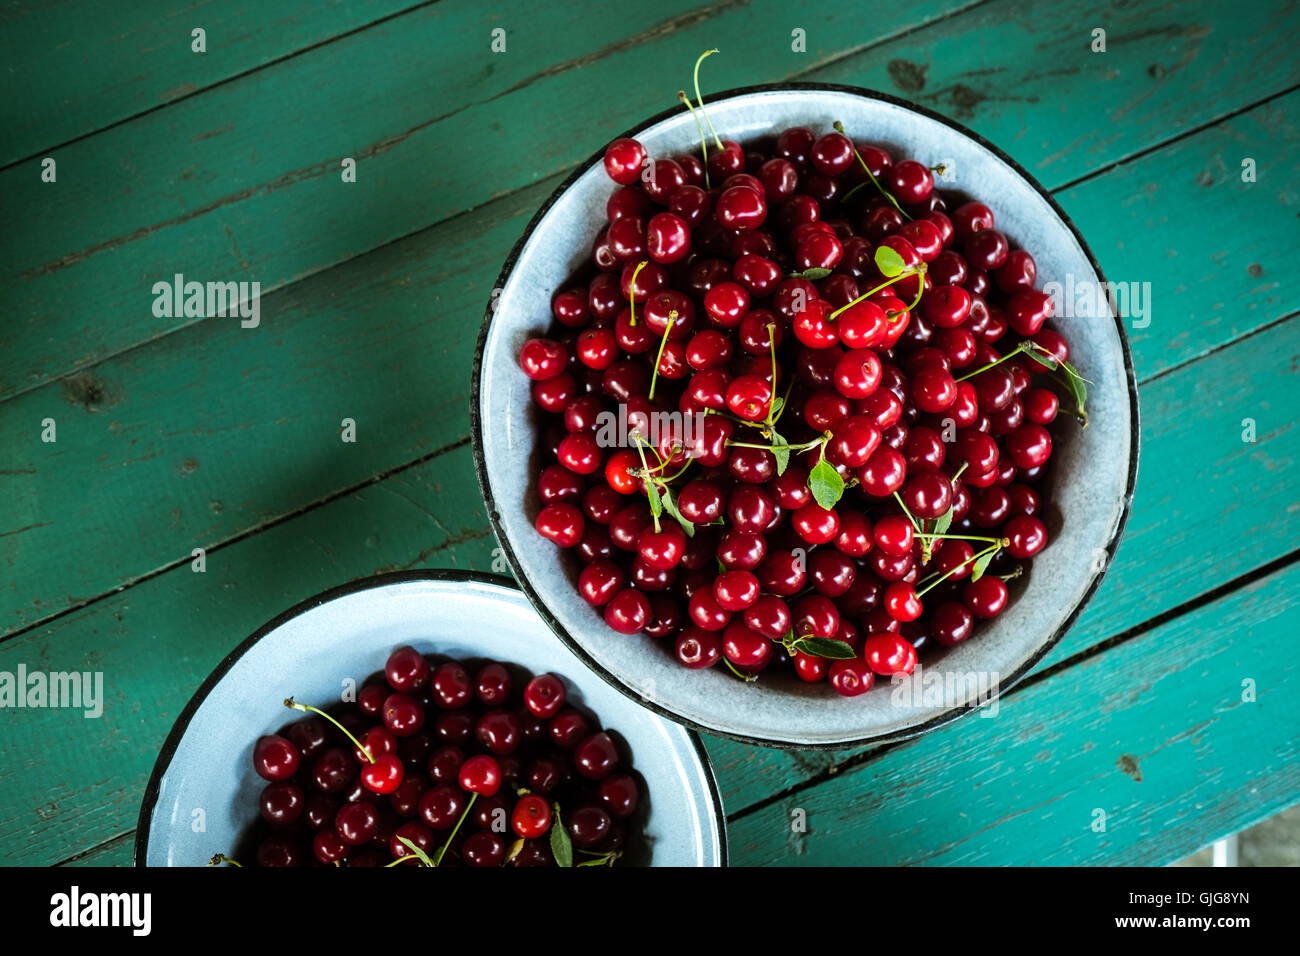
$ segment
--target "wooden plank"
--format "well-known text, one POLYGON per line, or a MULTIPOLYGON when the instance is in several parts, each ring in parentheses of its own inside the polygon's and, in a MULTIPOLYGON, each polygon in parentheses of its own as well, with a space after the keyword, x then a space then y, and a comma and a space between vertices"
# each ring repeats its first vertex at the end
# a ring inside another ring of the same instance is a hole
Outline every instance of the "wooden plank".
POLYGON ((6 758, 0 769, 0 865, 49 865, 116 837, 134 825, 147 779, 166 734, 195 689, 227 652, 274 614, 330 586, 374 573, 430 565, 491 569, 493 545, 474 480, 469 449, 465 446, 209 555, 204 574, 180 567, 39 629, 0 644, 0 669, 13 673, 21 662, 33 671, 94 670, 104 673, 104 715, 93 720, 68 709, 17 709, 5 711, 6 758), (48 741, 75 741, 75 746, 48 746, 48 741))
MULTIPOLYGON (((439 564, 489 569, 492 553, 466 447, 293 518, 210 555, 205 576, 181 566, 0 644, 0 670, 13 670, 20 661, 54 671, 86 659, 105 672, 112 706, 90 731, 61 711, 27 711, 11 733, 12 750, 23 758, 0 772, 0 791, 7 795, 0 817, 0 847, 31 847, 27 862, 52 862, 121 833, 128 827, 154 752, 186 698, 222 653, 259 623, 311 592, 385 568, 439 564), (74 751, 37 747, 36 740, 95 735, 74 751), (388 488, 399 478, 402 486, 395 495, 388 488)), ((1296 518, 1274 499, 1276 478, 1262 462, 1286 462, 1296 455, 1300 429, 1260 427, 1257 446, 1233 453, 1230 443, 1202 421, 1197 440, 1187 449, 1159 445, 1160 428, 1148 440, 1148 461, 1164 462, 1164 472, 1150 478, 1159 511, 1182 516, 1188 541, 1217 541, 1214 562, 1199 548, 1188 548, 1181 580, 1161 568, 1171 549, 1155 534, 1133 534, 1142 549, 1127 546, 1105 587, 1124 589, 1114 602, 1128 605, 1131 625, 1159 611, 1158 599, 1184 601, 1294 546, 1296 518), (1181 477, 1197 451, 1218 463, 1217 484, 1209 488, 1181 477), (1227 486, 1235 489, 1243 508, 1227 518, 1200 505, 1206 500, 1223 500, 1227 486), (1220 524, 1231 521, 1250 534, 1222 534, 1220 524), (1136 594, 1144 588, 1153 601, 1145 605, 1136 594)), ((1229 384, 1228 367, 1241 371, 1234 402, 1261 407, 1286 390, 1300 318, 1260 334, 1152 383, 1162 422, 1192 421, 1206 402, 1195 383, 1210 389, 1229 384)), ((711 744, 728 808, 738 811, 826 767, 827 757, 741 747, 716 741, 711 744)), ((1134 532, 1147 520, 1141 511, 1134 516, 1134 532)), ((1102 594, 1095 605, 1101 611, 1112 602, 1102 594)))
POLYGON ((1202 124, 1295 84, 1300 66, 1288 53, 1296 31, 1283 0, 1243 8, 1189 33, 1175 7, 1142 7, 1143 31, 1130 30, 1112 52, 1076 63, 1062 59, 1064 49, 1089 58, 1077 24, 1098 20, 1129 23, 1090 0, 1053 5, 1051 16, 1033 14, 1022 0, 993 0, 936 24, 934 63, 923 62, 932 30, 915 31, 855 58, 844 53, 936 17, 938 0, 886 8, 865 33, 858 4, 826 3, 805 17, 810 53, 793 53, 778 0, 724 0, 700 12, 657 8, 652 19, 592 17, 568 8, 521 13, 492 8, 501 23, 529 22, 503 56, 460 39, 488 27, 487 15, 439 4, 387 23, 114 129, 61 150, 62 184, 52 189, 25 166, 0 173, 0 184, 16 221, 43 224, 34 234, 4 238, 6 295, 19 319, 0 330, 0 396, 25 389, 185 324, 152 316, 151 283, 182 268, 192 279, 260 281, 264 292, 572 166, 613 133, 667 106, 701 48, 754 51, 754 23, 781 23, 764 41, 763 56, 720 56, 711 61, 708 82, 712 89, 805 76, 895 88, 904 73, 924 73, 927 85, 913 93, 971 122, 1057 185, 1167 138, 1171 130, 1202 124), (1025 129, 1074 129, 1088 112, 1067 109, 1085 95, 1094 70, 1101 70, 1114 131, 1095 143, 1028 140, 1025 129), (988 70, 981 51, 1008 48, 1007 24, 1019 21, 1010 60, 1025 63, 1023 76, 988 70), (1170 55, 1171 44, 1193 58, 1157 77, 1146 70, 1170 55), (361 159, 358 183, 344 185, 336 174, 343 155, 361 159), (1151 104, 1159 105, 1159 122, 1137 123, 1151 104), (462 155, 448 144, 492 144, 462 155), (943 90, 972 91, 945 105, 943 90), (213 129, 226 130, 213 140, 194 140, 213 129), (296 104, 291 116, 277 106, 288 98, 296 104), (502 124, 507 116, 528 117, 527 123, 502 124))
MULTIPOLYGON (((631 6, 617 17, 593 16, 585 6, 505 0, 488 8, 462 1, 427 6, 95 136, 59 150, 59 183, 41 183, 34 163, 0 171, 0 185, 11 220, 41 226, 0 236, 6 266, 0 286, 18 320, 0 327, 0 397, 183 326, 186 319, 159 319, 152 314, 152 284, 181 271, 199 281, 259 281, 264 293, 572 166, 632 122, 672 105, 698 53, 712 45, 749 48, 754 17, 777 17, 780 0, 723 0, 701 9, 697 0, 631 6), (358 160, 356 183, 341 181, 341 157, 358 160), (506 29, 506 52, 492 53, 490 30, 506 29)), ((844 30, 814 28, 858 14, 850 0, 838 0, 807 24, 815 33, 811 54, 790 54, 789 30, 776 39, 794 65, 843 48, 844 30)), ((942 0, 927 0, 887 11, 873 27, 881 34, 922 23, 944 6, 942 0)))
POLYGON ((58 865, 73 868, 129 867, 133 865, 134 843, 135 831, 133 830, 58 865))
POLYGON ((209 547, 467 437, 469 376, 478 323, 462 317, 481 313, 508 246, 552 186, 549 182, 501 201, 495 224, 464 216, 268 298, 262 327, 243 330, 236 320, 202 324, 8 403, 0 420, 0 481, 7 502, 0 541, 0 587, 8 632, 187 557, 194 547, 209 547), (47 549, 67 554, 109 548, 114 560, 72 560, 52 572, 47 549), (339 430, 345 417, 356 421, 356 443, 343 444, 339 430), (55 419, 58 442, 40 441, 41 421, 55 419))
POLYGON ((1293 564, 1197 611, 1103 652, 1006 700, 995 719, 972 717, 903 745, 816 788, 797 793, 736 820, 730 826, 732 862, 738 865, 1164 865, 1283 809, 1300 798, 1298 669, 1295 654, 1278 652, 1294 640, 1294 616, 1300 608, 1300 565, 1293 564), (807 833, 791 832, 793 810, 806 813, 807 833))
MULTIPOLYGON (((1292 551, 1300 539, 1300 509, 1293 486, 1278 477, 1300 460, 1300 317, 1245 340, 1150 383, 1140 391, 1144 423, 1138 485, 1133 511, 1116 560, 1083 617, 1037 667, 1049 668, 1111 636, 1172 609, 1292 551), (1256 419, 1256 442, 1243 442, 1243 418, 1256 419)), ((733 768, 726 797, 735 811, 770 795, 774 778, 790 783, 811 778, 856 755, 856 751, 839 751, 815 757, 757 750, 722 740, 710 740, 709 751, 722 766, 733 768)))
POLYGON ((181 8, 165 0, 140 0, 127 4, 113 4, 111 10, 95 0, 77 0, 58 4, 8 6, 0 15, 0 61, 7 65, 6 95, 0 110, 6 135, 0 155, 0 167, 166 104, 408 8, 415 0, 327 0, 323 3, 306 0, 223 4, 181 8), (192 29, 203 28, 206 53, 194 53, 192 29))
MULTIPOLYGON (((13 506, 0 535, 0 633, 24 627, 182 558, 193 548, 228 538, 468 435, 468 375, 430 375, 436 368, 469 368, 479 313, 509 247, 555 180, 550 180, 266 298, 262 328, 242 330, 234 319, 201 323, 74 377, 13 398, 0 421, 0 447, 10 455, 0 482, 13 506), (265 481, 267 454, 299 464, 293 481, 265 481), (356 445, 336 445, 335 429, 346 414, 363 429, 356 445), (54 445, 39 442, 40 421, 54 416, 63 437, 54 445), (113 547, 114 562, 78 561, 78 554, 113 547), (394 415, 391 388, 420 396, 394 415), (122 498, 143 502, 130 510, 102 504, 122 498)), ((1070 208, 1084 218, 1105 271, 1151 281, 1158 304, 1172 297, 1134 343, 1138 368, 1159 368, 1211 342, 1258 327, 1299 302, 1291 286, 1257 279, 1240 263, 1260 261, 1268 276, 1280 275, 1295 244, 1277 224, 1264 183, 1294 174, 1300 135, 1290 125, 1267 123, 1263 113, 1300 105, 1298 93, 1074 188, 1070 208), (1223 144, 1246 138, 1259 147, 1261 184, 1220 186, 1247 215, 1227 218, 1215 245, 1182 221, 1170 240, 1179 255, 1170 258, 1166 246, 1130 241, 1145 232, 1146 204, 1124 202, 1134 183, 1155 182, 1168 173, 1184 181, 1228 148, 1223 144), (1203 333, 1179 319, 1179 310, 1221 314, 1197 302, 1210 290, 1232 305, 1231 319, 1217 320, 1203 333), (1187 283, 1184 276, 1213 273, 1220 279, 1213 290, 1187 283)))

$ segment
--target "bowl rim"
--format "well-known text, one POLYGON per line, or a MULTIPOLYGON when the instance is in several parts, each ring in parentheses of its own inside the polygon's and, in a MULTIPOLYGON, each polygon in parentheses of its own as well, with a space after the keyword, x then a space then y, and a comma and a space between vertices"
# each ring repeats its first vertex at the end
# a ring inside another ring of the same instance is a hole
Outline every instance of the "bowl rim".
MULTIPOLYGON (((495 294, 487 305, 477 341, 473 364, 470 407, 472 450, 476 474, 494 535, 520 588, 556 634, 588 667, 626 695, 657 714, 691 729, 745 744, 785 750, 832 751, 910 739, 954 721, 979 708, 956 705, 918 724, 896 731, 873 734, 832 743, 802 743, 759 737, 704 725, 639 696, 620 679, 595 660, 550 611, 529 580, 502 527, 486 470, 481 410, 483 358, 495 311, 495 294)), ((995 144, 961 124, 926 107, 883 92, 845 84, 795 81, 737 87, 710 95, 713 104, 749 95, 772 92, 829 92, 849 94, 899 107, 937 122, 978 144, 1003 162, 1043 198, 1077 242, 1100 282, 1107 282, 1093 252, 1074 223, 1052 195, 1023 166, 995 144)), ((1119 518, 1105 546, 1106 562, 1073 609, 1049 637, 1020 667, 998 683, 997 696, 1002 697, 1018 685, 1067 633, 1090 602, 1113 562, 1131 512, 1137 478, 1141 424, 1135 369, 1124 323, 1107 304, 1120 342, 1131 418, 1128 472, 1119 518)), ((493 288, 503 290, 522 251, 543 217, 577 179, 603 160, 604 146, 576 167, 540 206, 507 256, 493 288)), ((672 106, 611 139, 630 137, 679 114, 681 108, 672 106)))
MULTIPOLYGON (((195 692, 180 714, 164 742, 147 783, 138 819, 133 848, 133 867, 147 868, 150 829, 160 790, 162 778, 170 767, 174 755, 196 712, 214 688, 239 659, 262 639, 285 623, 315 608, 342 597, 395 584, 417 582, 470 583, 483 584, 517 592, 522 590, 513 580, 501 575, 458 569, 427 569, 381 573, 361 578, 324 590, 301 601, 270 619, 228 653, 216 666, 195 692)), ((711 810, 718 827, 719 867, 729 867, 727 820, 713 765, 700 736, 693 728, 683 727, 696 757, 703 770, 711 810)), ((554 625, 547 621, 551 631, 555 631, 554 625)))

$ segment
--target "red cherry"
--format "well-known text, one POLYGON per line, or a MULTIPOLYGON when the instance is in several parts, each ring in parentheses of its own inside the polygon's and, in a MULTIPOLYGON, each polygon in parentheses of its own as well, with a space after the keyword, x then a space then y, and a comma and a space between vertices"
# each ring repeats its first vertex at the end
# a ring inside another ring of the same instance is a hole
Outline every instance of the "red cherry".
POLYGON ((829 680, 833 688, 842 696, 851 697, 860 695, 871 689, 874 683, 875 675, 865 661, 860 658, 834 660, 829 669, 829 680))
POLYGON ((923 609, 915 590, 911 585, 901 581, 896 581, 886 588, 883 597, 883 606, 887 613, 896 620, 902 622, 913 621, 920 617, 923 609))
POLYGON ((380 754, 373 762, 363 767, 361 774, 362 782, 366 789, 378 794, 392 794, 402 782, 405 774, 403 765, 399 757, 391 753, 380 754))
POLYGON ((900 635, 886 632, 869 635, 864 641, 862 647, 862 657, 876 674, 887 677, 899 674, 910 675, 917 665, 917 653, 915 647, 900 635))
POLYGON ((403 646, 394 650, 389 656, 385 665, 385 677, 392 688, 399 691, 410 692, 422 687, 428 681, 431 671, 429 664, 420 653, 410 646, 403 646))
POLYGON ((469 758, 461 767, 458 780, 461 789, 487 797, 497 794, 502 782, 501 767, 496 758, 481 754, 469 758))
POLYGON ((626 187, 637 182, 641 175, 642 166, 647 156, 646 150, 640 143, 633 139, 624 138, 613 141, 607 148, 604 157, 604 167, 611 180, 626 187))
POLYGON ((523 839, 531 839, 540 837, 549 831, 552 821, 551 807, 545 798, 535 793, 530 793, 520 797, 511 814, 511 825, 516 835, 523 839))

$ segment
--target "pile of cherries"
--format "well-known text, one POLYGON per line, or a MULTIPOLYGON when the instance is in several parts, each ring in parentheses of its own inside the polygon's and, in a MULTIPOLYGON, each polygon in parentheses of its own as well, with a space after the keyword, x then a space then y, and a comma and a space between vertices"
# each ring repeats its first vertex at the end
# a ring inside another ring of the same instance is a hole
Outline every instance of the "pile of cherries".
POLYGON ((911 673, 925 645, 958 645, 1008 606, 1008 581, 1048 543, 1040 488, 1052 451, 1051 425, 1060 411, 1083 419, 1083 390, 1063 336, 1046 326, 1053 300, 1035 287, 1035 260, 997 230, 990 207, 971 200, 950 211, 928 166, 852 140, 837 125, 821 135, 799 126, 747 147, 713 137, 705 157, 650 158, 640 142, 621 138, 608 146, 603 165, 615 185, 587 267, 553 298, 554 327, 521 347, 520 363, 541 413, 538 532, 580 561, 577 589, 615 631, 656 638, 689 669, 722 663, 747 681, 769 667, 788 665, 806 682, 825 681, 846 697, 864 693, 879 676, 911 673), (603 423, 623 415, 627 442, 616 448, 603 423))
POLYGON ((260 817, 231 858, 219 854, 213 862, 251 858, 260 866, 496 866, 613 865, 635 836, 642 789, 618 743, 566 700, 565 684, 552 673, 531 677, 517 693, 520 674, 495 661, 471 669, 455 661, 432 662, 407 645, 392 651, 382 674, 363 685, 354 702, 329 713, 287 699, 286 705, 311 715, 255 742, 253 768, 267 783, 260 796, 260 817))

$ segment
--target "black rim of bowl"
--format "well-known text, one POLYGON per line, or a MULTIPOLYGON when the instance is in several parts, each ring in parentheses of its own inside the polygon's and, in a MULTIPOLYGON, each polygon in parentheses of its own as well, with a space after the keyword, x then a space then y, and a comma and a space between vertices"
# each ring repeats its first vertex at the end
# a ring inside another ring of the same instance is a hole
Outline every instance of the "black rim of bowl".
MULTIPOLYGON (((486 470, 480 408, 484 352, 495 306, 489 301, 479 335, 474 359, 470 410, 475 470, 493 531, 518 583, 538 612, 573 652, 604 680, 659 715, 690 728, 746 744, 794 750, 833 750, 904 740, 943 726, 979 708, 956 705, 928 720, 901 730, 826 743, 800 743, 745 735, 701 724, 650 701, 645 701, 616 676, 591 657, 554 616, 527 577, 504 532, 486 470)), ((1100 281, 1106 281, 1098 262, 1080 232, 1051 194, 1012 157, 977 133, 936 112, 888 94, 851 85, 793 82, 742 87, 711 95, 710 102, 716 104, 755 93, 800 91, 844 93, 897 106, 941 123, 978 144, 1009 166, 1048 203, 1051 209, 1074 237, 1100 281)), ((1065 635, 1089 603, 1113 561, 1131 511, 1137 474, 1140 439, 1140 418, 1135 371, 1123 321, 1111 311, 1122 350, 1131 414, 1130 456, 1127 479, 1120 517, 1105 548, 1108 560, 1069 615, 1032 656, 999 685, 999 698, 1012 690, 1065 635)), ((524 247, 543 216, 576 180, 603 159, 604 146, 575 169, 542 204, 507 257, 494 287, 503 290, 524 247)), ((615 137, 634 137, 646 129, 680 114, 680 108, 669 108, 615 137)))
MULTIPOLYGON (((232 650, 212 671, 189 701, 173 726, 163 745, 148 782, 138 820, 134 844, 134 866, 147 867, 149 834, 162 780, 182 739, 198 709, 217 684, 243 655, 269 633, 288 621, 340 597, 393 584, 413 582, 481 583, 515 591, 522 590, 507 577, 465 570, 431 569, 386 573, 362 578, 321 592, 302 601, 268 621, 232 650)), ((711 760, 698 733, 687 727, 688 738, 703 769, 712 810, 718 826, 720 866, 728 866, 728 850, 726 820, 722 801, 711 760)))

